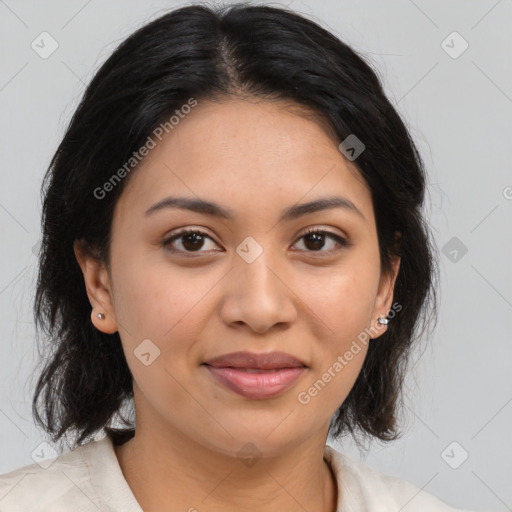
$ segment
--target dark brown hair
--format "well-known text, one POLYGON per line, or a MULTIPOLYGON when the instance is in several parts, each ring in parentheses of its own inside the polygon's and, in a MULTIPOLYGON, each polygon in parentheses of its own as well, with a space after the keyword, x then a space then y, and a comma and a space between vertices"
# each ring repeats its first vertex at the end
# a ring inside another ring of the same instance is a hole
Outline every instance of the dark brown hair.
POLYGON ((425 190, 425 172, 421 158, 400 116, 385 95, 376 73, 352 48, 313 21, 284 8, 240 4, 214 8, 194 5, 174 10, 143 26, 120 44, 91 80, 47 171, 41 190, 43 195, 42 238, 34 313, 37 326, 46 333, 49 353, 38 379, 32 406, 35 419, 55 441, 73 433, 75 447, 105 428, 117 444, 133 435, 133 419, 120 413, 133 399, 132 376, 125 359, 118 333, 110 335, 98 331, 90 321, 91 307, 85 289, 83 277, 73 251, 73 242, 81 239, 91 252, 108 264, 113 210, 122 190, 135 170, 100 200, 94 192, 142 146, 151 132, 191 98, 199 100, 244 94, 258 98, 287 100, 316 112, 342 143, 350 135, 355 135, 366 147, 354 162, 371 191, 377 227, 382 271, 387 272, 394 254, 402 257, 392 299, 402 307, 377 342, 370 342, 363 368, 348 396, 332 418, 330 432, 333 437, 359 433, 386 441, 398 437, 397 415, 406 365, 412 348, 427 324, 428 312, 436 309, 434 280, 437 268, 429 232, 421 211, 425 190), (115 417, 132 429, 112 428, 115 417), (402 234, 398 244, 395 233, 402 234))

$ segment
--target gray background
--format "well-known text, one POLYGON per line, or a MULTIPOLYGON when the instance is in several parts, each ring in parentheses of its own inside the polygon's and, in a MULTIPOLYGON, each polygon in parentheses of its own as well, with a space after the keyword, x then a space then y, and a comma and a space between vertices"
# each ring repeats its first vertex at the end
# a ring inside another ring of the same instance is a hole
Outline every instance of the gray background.
MULTIPOLYGON (((409 480, 455 507, 499 511, 512 510, 512 390, 510 372, 512 349, 509 333, 512 303, 510 222, 512 205, 511 145, 512 117, 512 3, 508 0, 412 1, 312 1, 289 1, 288 6, 309 16, 372 59, 390 97, 407 122, 425 160, 429 174, 428 214, 440 253, 441 286, 439 323, 407 379, 405 430, 403 438, 387 446, 372 442, 370 455, 363 458, 352 444, 345 441, 341 450, 377 469, 409 480), (470 46, 459 56, 464 43, 461 36, 470 46)), ((0 219, 0 300, 1 322, 0 397, 0 473, 34 462, 30 455, 45 437, 32 423, 30 405, 37 355, 31 309, 36 275, 35 250, 39 241, 41 204, 38 190, 44 173, 87 82, 119 42, 140 25, 185 2, 87 1, 0 1, 1 64, 0 81, 1 128, 0 219), (44 60, 30 46, 46 30, 60 45, 54 53, 44 60)))

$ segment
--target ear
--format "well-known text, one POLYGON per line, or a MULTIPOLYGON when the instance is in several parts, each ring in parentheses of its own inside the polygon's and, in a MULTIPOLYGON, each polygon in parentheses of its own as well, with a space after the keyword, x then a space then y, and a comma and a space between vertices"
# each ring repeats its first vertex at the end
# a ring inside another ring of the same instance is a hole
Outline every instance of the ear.
POLYGON ((75 255, 83 274, 87 294, 92 307, 91 316, 91 320, 94 326, 102 332, 109 334, 115 333, 118 329, 114 310, 111 287, 109 278, 105 264, 96 257, 92 255, 81 240, 76 240, 73 246, 75 255), (97 313, 102 313, 105 318, 98 318, 97 313))
POLYGON ((394 256, 391 262, 391 270, 381 275, 378 292, 375 303, 374 312, 372 319, 372 328, 375 327, 372 332, 376 329, 379 331, 377 335, 371 337, 374 339, 382 335, 387 329, 387 325, 378 323, 378 317, 386 317, 392 306, 394 288, 400 265, 401 258, 397 256, 394 256))

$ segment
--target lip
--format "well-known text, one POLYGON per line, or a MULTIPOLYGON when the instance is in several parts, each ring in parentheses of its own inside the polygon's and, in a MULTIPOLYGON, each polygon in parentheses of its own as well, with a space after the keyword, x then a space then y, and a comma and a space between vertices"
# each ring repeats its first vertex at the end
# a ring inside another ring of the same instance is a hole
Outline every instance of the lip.
POLYGON ((293 385, 306 369, 305 367, 286 368, 274 370, 254 370, 251 372, 246 369, 225 367, 215 367, 207 365, 205 366, 220 384, 241 396, 251 399, 267 399, 277 396, 281 394, 293 385))
POLYGON ((280 395, 292 386, 307 369, 305 363, 293 356, 282 352, 275 352, 260 354, 248 352, 237 352, 213 358, 204 364, 211 374, 221 385, 244 397, 252 399, 265 399, 280 395))
POLYGON ((235 352, 219 356, 206 361, 205 364, 214 367, 225 367, 251 369, 272 370, 286 368, 306 367, 305 363, 299 359, 289 354, 282 352, 257 353, 245 351, 235 352))

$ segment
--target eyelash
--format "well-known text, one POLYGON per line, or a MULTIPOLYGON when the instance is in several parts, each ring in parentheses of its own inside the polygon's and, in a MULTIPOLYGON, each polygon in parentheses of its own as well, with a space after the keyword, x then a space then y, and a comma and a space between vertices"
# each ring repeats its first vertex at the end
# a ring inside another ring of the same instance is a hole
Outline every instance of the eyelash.
MULTIPOLYGON (((302 251, 305 252, 316 254, 330 255, 338 250, 351 246, 350 242, 340 236, 329 231, 316 228, 310 228, 300 236, 297 241, 307 236, 313 234, 324 235, 338 243, 341 247, 337 249, 312 251, 302 251)), ((162 243, 162 247, 166 248, 176 240, 191 234, 198 234, 202 236, 214 240, 206 232, 196 229, 184 229, 166 239, 162 243)), ((170 252, 178 254, 198 255, 207 251, 187 251, 168 249, 170 252)), ((214 252, 220 252, 219 250, 214 252)))

